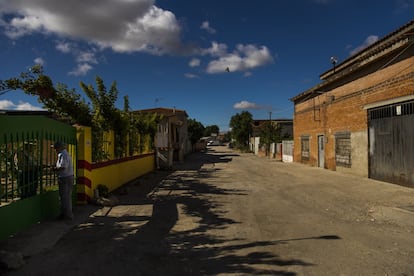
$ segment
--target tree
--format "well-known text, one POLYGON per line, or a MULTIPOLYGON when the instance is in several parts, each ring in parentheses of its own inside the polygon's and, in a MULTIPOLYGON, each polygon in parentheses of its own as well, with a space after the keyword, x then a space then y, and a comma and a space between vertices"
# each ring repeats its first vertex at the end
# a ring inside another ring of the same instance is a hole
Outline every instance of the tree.
POLYGON ((19 77, 15 77, 5 80, 0 80, 0 96, 12 90, 16 90, 20 89, 24 91, 24 93, 31 95, 39 96, 39 99, 48 98, 52 97, 54 93, 53 84, 50 78, 43 74, 43 69, 41 65, 35 65, 27 70, 26 72, 22 72, 19 77))
POLYGON ((92 105, 92 119, 95 125, 103 130, 107 131, 115 127, 115 122, 120 114, 119 115, 119 110, 115 107, 115 103, 118 95, 118 91, 116 86, 116 82, 113 82, 109 91, 108 92, 102 80, 98 75, 96 78, 97 92, 92 85, 87 85, 80 81, 80 85, 85 94, 88 96, 91 101, 92 105))
POLYGON ((127 123, 123 136, 125 138, 128 134, 129 140, 129 150, 128 154, 132 155, 136 153, 142 153, 145 145, 149 145, 152 149, 154 146, 154 138, 156 134, 158 124, 163 116, 161 115, 148 113, 134 112, 130 112, 129 97, 124 95, 124 109, 121 115, 127 123))
POLYGON ((231 131, 226 131, 228 132, 225 132, 223 140, 226 142, 232 141, 231 140, 231 131))
POLYGON ((216 133, 214 134, 219 134, 219 127, 216 125, 208 125, 210 126, 206 126, 204 132, 204 136, 211 136, 211 134, 216 133))
POLYGON ((59 119, 63 119, 71 123, 78 123, 84 125, 90 126, 92 120, 91 111, 89 106, 74 89, 69 89, 66 85, 58 83, 55 89, 51 79, 47 75, 43 74, 43 69, 41 65, 36 65, 16 77, 5 80, 0 80, 0 95, 1 95, 13 90, 21 90, 26 94, 38 97, 38 101, 45 107, 59 117, 59 119))
POLYGON ((151 147, 154 147, 154 138, 156 134, 158 123, 162 120, 163 116, 156 113, 143 113, 139 112, 132 114, 132 126, 136 134, 138 134, 140 143, 137 145, 139 149, 134 149, 140 151, 138 152, 143 152, 145 142, 149 142, 151 145, 151 147), (147 137, 151 141, 146 141, 147 137))
POLYGON ((266 145, 266 150, 268 155, 270 151, 270 145, 273 143, 277 143, 281 141, 280 133, 281 131, 281 127, 271 121, 266 121, 268 122, 265 122, 260 131, 260 141, 261 143, 266 145))
POLYGON ((103 135, 105 131, 113 130, 115 138, 115 157, 121 157, 125 147, 123 140, 127 131, 128 125, 128 120, 123 116, 121 111, 114 105, 116 101, 119 93, 116 86, 116 82, 113 82, 109 90, 107 90, 102 79, 97 75, 96 80, 97 91, 91 84, 87 85, 81 81, 80 84, 81 88, 91 101, 92 105, 92 133, 93 143, 92 160, 98 161, 107 159, 107 154, 104 147, 103 135))
POLYGON ((202 123, 199 122, 194 119, 189 119, 188 122, 188 131, 190 140, 192 145, 195 145, 203 136, 205 128, 202 123))
POLYGON ((50 98, 45 99, 41 99, 41 101, 47 109, 57 115, 60 119, 64 119, 70 123, 75 124, 75 123, 87 126, 91 126, 92 122, 92 118, 91 111, 89 104, 73 89, 69 89, 67 85, 58 83, 55 90, 54 96, 50 98))
POLYGON ((230 126, 232 128, 231 133, 232 131, 232 138, 236 140, 236 147, 241 148, 239 149, 244 150, 248 151, 249 139, 250 136, 252 131, 252 125, 251 125, 253 121, 251 113, 247 111, 243 111, 243 112, 237 114, 231 117, 230 126))
POLYGON ((92 127, 92 145, 93 143, 92 157, 93 161, 102 161, 107 159, 107 154, 104 150, 103 145, 103 135, 104 131, 113 130, 115 135, 115 157, 122 157, 126 155, 136 153, 136 141, 140 140, 139 148, 143 148, 141 141, 142 137, 153 146, 153 141, 158 123, 162 116, 156 115, 134 114, 130 112, 128 95, 124 97, 124 110, 119 110, 115 105, 118 95, 118 91, 116 86, 116 82, 113 82, 109 90, 107 90, 102 79, 97 75, 96 80, 97 90, 91 85, 87 85, 80 81, 80 86, 90 100, 92 104, 87 103, 74 89, 69 89, 66 85, 58 83, 55 88, 52 81, 47 75, 43 74, 43 69, 39 64, 31 68, 26 72, 21 73, 18 77, 14 77, 6 80, 0 80, 0 95, 15 90, 21 90, 26 94, 38 97, 38 101, 44 105, 47 109, 55 114, 59 119, 63 119, 72 124, 79 124, 92 127), (129 135, 130 139, 130 153, 126 152, 127 144, 125 138, 129 135))

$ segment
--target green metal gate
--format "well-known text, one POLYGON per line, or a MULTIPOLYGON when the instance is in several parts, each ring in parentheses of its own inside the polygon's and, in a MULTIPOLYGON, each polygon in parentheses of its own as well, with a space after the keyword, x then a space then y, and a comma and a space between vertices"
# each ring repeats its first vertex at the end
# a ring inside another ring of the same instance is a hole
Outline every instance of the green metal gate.
POLYGON ((76 129, 69 125, 53 119, 48 111, 0 111, 0 225, 0 239, 20 230, 40 220, 53 217, 59 212, 58 189, 57 178, 52 169, 56 160, 56 153, 52 146, 55 141, 61 141, 65 143, 74 161, 76 160, 76 129))

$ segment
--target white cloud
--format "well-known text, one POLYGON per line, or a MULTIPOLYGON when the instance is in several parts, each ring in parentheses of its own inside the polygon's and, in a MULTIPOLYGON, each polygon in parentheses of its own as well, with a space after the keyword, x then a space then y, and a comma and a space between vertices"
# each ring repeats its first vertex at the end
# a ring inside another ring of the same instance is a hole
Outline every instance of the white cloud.
POLYGON ((196 67, 200 66, 201 61, 199 60, 201 59, 194 58, 189 62, 189 66, 192 67, 196 67))
POLYGON ((15 105, 12 101, 6 100, 0 100, 0 110, 5 110, 12 109, 16 106, 15 105))
MULTIPOLYGON (((94 65, 99 63, 96 57, 97 52, 108 48, 121 53, 144 52, 156 55, 168 54, 173 55, 194 55, 209 56, 216 59, 209 63, 206 72, 211 73, 224 72, 227 67, 233 71, 247 71, 274 61, 267 47, 241 44, 230 54, 226 44, 213 42, 211 47, 207 49, 202 49, 195 44, 185 43, 181 40, 182 29, 175 15, 170 11, 155 6, 155 0, 71 0, 69 5, 63 5, 60 1, 52 0, 0 0, 0 26, 6 35, 13 39, 34 33, 51 34, 56 35, 61 38, 56 45, 56 49, 61 52, 73 55, 77 64, 77 68, 68 74, 75 75, 83 75, 92 69, 94 65), (89 50, 81 49, 77 46, 80 39, 88 43, 89 50)), ((215 32, 208 21, 202 23, 201 28, 211 32, 215 32)), ((190 66, 199 66, 197 59, 190 61, 190 66)))
POLYGON ((350 52, 350 55, 353 55, 357 53, 362 50, 371 45, 379 40, 379 37, 375 35, 369 35, 362 44, 354 49, 350 52))
POLYGON ((200 27, 200 29, 204 29, 205 30, 211 34, 215 34, 216 32, 216 30, 210 26, 208 21, 204 21, 200 27))
POLYGON ((77 56, 76 61, 79 63, 90 63, 97 64, 98 62, 95 56, 95 53, 90 51, 81 51, 77 56))
POLYGON ((212 74, 217 73, 221 73, 226 72, 226 68, 229 68, 230 72, 240 71, 244 71, 256 68, 273 62, 273 58, 270 53, 267 47, 263 46, 259 48, 254 45, 247 45, 239 44, 234 52, 229 54, 225 54, 218 59, 214 60, 209 63, 207 68, 207 72, 212 74))
POLYGON ((86 49, 81 49, 77 43, 58 41, 56 45, 56 49, 61 52, 66 54, 70 54, 74 57, 77 64, 77 69, 74 70, 70 72, 69 71, 69 75, 74 75, 76 76, 85 75, 93 68, 92 64, 99 64, 98 60, 96 57, 97 51, 96 47, 91 49, 92 48, 86 49))
POLYGON ((35 59, 34 58, 34 63, 40 65, 44 66, 43 65, 45 64, 45 60, 44 62, 43 58, 39 57, 35 59))
POLYGON ((63 42, 59 41, 56 45, 56 49, 63 53, 70 53, 71 49, 71 44, 67 42, 63 42))
POLYGON ((18 110, 45 110, 42 108, 37 106, 33 106, 32 104, 25 102, 18 101, 20 102, 17 104, 15 109, 18 110))
POLYGON ((206 55, 206 54, 210 55, 214 57, 221 57, 227 54, 227 45, 222 43, 212 42, 212 46, 210 48, 206 49, 203 50, 202 54, 206 55))
MULTIPOLYGON (((60 1, 50 0, 2 0, 0 4, 0 15, 4 25, 6 35, 13 39, 36 32, 57 34, 63 37, 74 39, 81 39, 101 46, 110 48, 118 52, 130 52, 141 51, 156 54, 192 52, 192 48, 184 46, 180 40, 181 28, 175 16, 172 12, 156 7, 153 0, 124 0, 120 1, 104 0, 71 0, 70 5, 62 5, 60 1)), ((69 50, 62 43, 59 50, 66 51, 69 50)))
POLYGON ((21 17, 16 17, 12 19, 11 20, 6 26, 5 34, 10 37, 10 38, 15 39, 20 37, 31 33, 33 29, 36 29, 41 30, 42 28, 42 24, 40 21, 36 16, 28 15, 29 16, 21 17))
POLYGON ((233 108, 238 109, 261 109, 261 106, 255 103, 249 102, 244 100, 244 101, 239 102, 234 104, 233 108))
POLYGON ((93 69, 93 68, 90 64, 86 63, 81 63, 77 65, 77 66, 73 71, 69 72, 69 75, 78 76, 85 76, 89 71, 93 69))
POLYGON ((183 75, 187 78, 193 79, 194 78, 199 78, 199 76, 194 74, 188 73, 187 73, 183 75))
POLYGON ((9 100, 0 100, 0 110, 45 110, 42 108, 37 106, 33 106, 32 104, 26 102, 18 101, 20 102, 16 104, 9 100))

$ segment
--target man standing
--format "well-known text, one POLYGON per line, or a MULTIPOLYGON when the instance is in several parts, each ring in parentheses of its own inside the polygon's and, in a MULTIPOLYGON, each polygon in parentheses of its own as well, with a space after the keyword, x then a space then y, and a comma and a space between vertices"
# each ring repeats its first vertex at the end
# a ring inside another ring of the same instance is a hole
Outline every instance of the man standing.
POLYGON ((59 141, 55 142, 54 147, 57 153, 57 159, 56 163, 55 170, 58 176, 59 192, 61 208, 61 213, 58 219, 73 219, 72 206, 72 192, 74 181, 74 173, 73 168, 72 159, 65 147, 64 143, 59 141))

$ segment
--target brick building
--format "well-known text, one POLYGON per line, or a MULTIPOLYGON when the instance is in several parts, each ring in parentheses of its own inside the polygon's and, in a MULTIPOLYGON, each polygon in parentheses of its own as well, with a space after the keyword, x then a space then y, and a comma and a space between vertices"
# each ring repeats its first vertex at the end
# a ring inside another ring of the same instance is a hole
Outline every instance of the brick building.
POLYGON ((343 61, 321 75, 321 83, 292 98, 294 105, 294 161, 333 170, 338 170, 393 183, 414 187, 414 21, 411 21, 363 50, 343 61))

